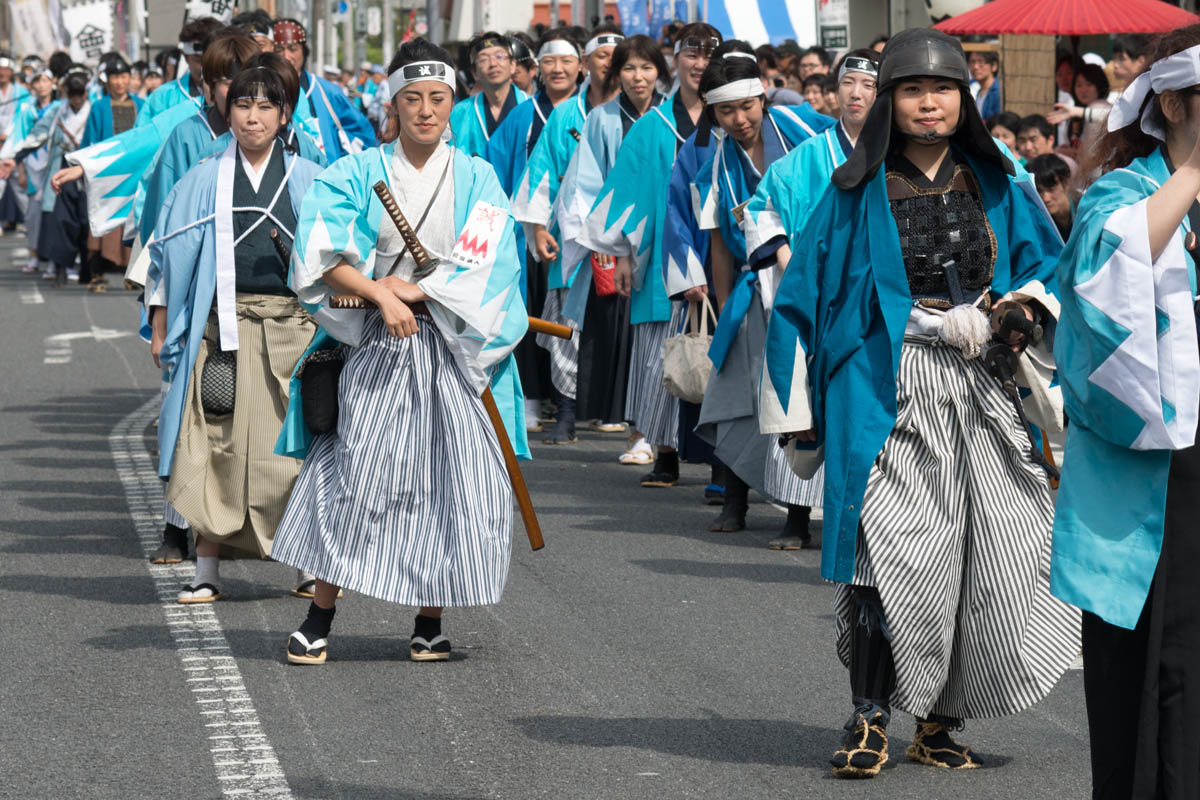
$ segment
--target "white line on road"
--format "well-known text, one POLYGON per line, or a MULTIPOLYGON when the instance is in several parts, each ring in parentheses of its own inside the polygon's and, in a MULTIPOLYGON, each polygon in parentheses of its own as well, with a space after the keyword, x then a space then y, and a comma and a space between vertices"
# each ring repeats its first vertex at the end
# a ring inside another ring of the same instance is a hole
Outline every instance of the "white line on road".
MULTIPOLYGON (((212 607, 201 605, 180 605, 173 602, 178 589, 194 577, 194 566, 189 562, 177 565, 153 565, 146 562, 155 584, 155 590, 188 682, 212 682, 215 687, 193 687, 192 692, 211 740, 209 747, 223 797, 293 798, 273 748, 264 741, 266 737, 235 662, 229 654, 209 654, 204 651, 230 649, 212 607), (192 643, 201 638, 212 643, 199 648, 192 643)), ((160 400, 157 396, 123 419, 109 436, 110 449, 126 495, 129 511, 147 560, 160 543, 162 516, 162 484, 144 444, 143 431, 156 416, 160 400)))
POLYGON ((44 304, 44 298, 36 284, 31 284, 19 293, 22 304, 44 304))

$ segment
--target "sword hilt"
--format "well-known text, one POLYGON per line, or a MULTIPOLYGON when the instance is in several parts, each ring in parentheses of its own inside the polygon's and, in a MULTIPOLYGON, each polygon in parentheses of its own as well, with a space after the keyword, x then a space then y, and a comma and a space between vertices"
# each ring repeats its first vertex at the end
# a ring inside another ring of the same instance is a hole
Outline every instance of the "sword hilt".
POLYGON ((430 265, 432 259, 421 244, 415 232, 404 216, 385 182, 380 180, 372 187, 413 256, 418 272, 430 265))

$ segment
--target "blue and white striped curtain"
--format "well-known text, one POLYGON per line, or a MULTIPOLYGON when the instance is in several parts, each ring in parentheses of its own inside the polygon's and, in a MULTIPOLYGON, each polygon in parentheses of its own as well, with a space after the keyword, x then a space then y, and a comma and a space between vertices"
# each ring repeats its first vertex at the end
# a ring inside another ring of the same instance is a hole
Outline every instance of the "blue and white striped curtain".
MULTIPOLYGON (((755 46, 766 43, 779 44, 788 39, 793 39, 803 47, 817 42, 816 8, 818 0, 707 0, 707 22, 720 30, 724 37, 742 39, 755 46)), ((705 14, 705 0, 697 0, 699 14, 705 14)))

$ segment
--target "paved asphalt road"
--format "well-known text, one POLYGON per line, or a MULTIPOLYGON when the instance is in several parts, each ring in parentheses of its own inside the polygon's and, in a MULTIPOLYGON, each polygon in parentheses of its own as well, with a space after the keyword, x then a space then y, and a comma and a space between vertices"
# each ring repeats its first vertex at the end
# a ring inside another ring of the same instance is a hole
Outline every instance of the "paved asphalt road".
POLYGON ((457 650, 451 664, 412 664, 405 656, 413 611, 352 594, 339 604, 328 664, 318 668, 290 667, 283 658, 286 637, 303 618, 307 602, 287 596, 294 573, 278 564, 242 560, 221 566, 226 600, 190 612, 168 602, 187 574, 148 566, 143 553, 157 535, 160 486, 149 471, 158 380, 145 345, 130 333, 137 319, 134 295, 119 290, 96 296, 75 285, 61 291, 18 271, 18 236, 0 239, 0 339, 5 343, 0 398, 0 623, 4 654, 0 682, 0 798, 216 798, 220 797, 371 798, 1086 798, 1089 789, 1081 671, 1069 671, 1048 699, 1015 718, 970 724, 963 738, 985 757, 988 769, 954 775, 907 762, 901 754, 913 731, 911 717, 896 715, 891 764, 874 782, 846 783, 831 778, 826 762, 848 711, 847 679, 833 652, 829 586, 818 578, 818 552, 778 553, 764 548, 784 516, 765 502, 752 505, 750 530, 733 535, 706 532, 715 510, 699 503, 707 472, 687 465, 679 488, 647 491, 636 486, 639 470, 616 464, 621 438, 587 433, 575 448, 537 447, 527 473, 548 545, 532 554, 519 527, 509 581, 501 606, 448 612, 446 630, 457 650))

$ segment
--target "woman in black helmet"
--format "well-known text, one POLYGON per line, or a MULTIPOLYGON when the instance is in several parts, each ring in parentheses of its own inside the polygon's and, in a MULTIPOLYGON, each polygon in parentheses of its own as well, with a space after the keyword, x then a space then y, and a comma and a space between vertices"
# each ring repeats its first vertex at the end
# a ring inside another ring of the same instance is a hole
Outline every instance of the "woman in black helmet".
POLYGON ((792 467, 801 472, 823 458, 827 470, 822 575, 838 584, 835 599, 839 654, 849 669, 854 710, 832 764, 841 777, 872 777, 888 759, 886 727, 894 707, 918 719, 909 759, 944 768, 977 768, 980 760, 950 736, 966 719, 1014 714, 1045 696, 1078 652, 1079 614, 1049 594, 1048 575, 1052 506, 1044 468, 1031 461, 1029 438, 990 364, 1009 361, 1031 393, 1025 405, 1040 427, 1061 430, 1061 398, 1050 387, 1053 372, 1054 272, 1062 241, 1036 198, 1031 180, 990 137, 968 92, 967 62, 957 41, 936 31, 915 28, 890 39, 881 59, 877 97, 852 155, 832 175, 833 186, 814 209, 780 285, 768 338, 763 393, 783 409, 792 467))

